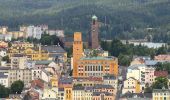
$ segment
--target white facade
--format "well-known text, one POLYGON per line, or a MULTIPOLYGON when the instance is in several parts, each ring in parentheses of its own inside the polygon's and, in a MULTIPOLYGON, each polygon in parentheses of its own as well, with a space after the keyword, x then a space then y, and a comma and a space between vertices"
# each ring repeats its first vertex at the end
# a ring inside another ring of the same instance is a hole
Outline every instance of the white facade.
POLYGON ((46 82, 50 82, 50 80, 52 76, 50 73, 45 70, 42 70, 41 75, 41 79, 46 82))
POLYGON ((8 77, 8 73, 2 73, 1 71, 0 76, 0 84, 6 87, 9 87, 8 77))
POLYGON ((42 99, 50 99, 48 100, 53 99, 57 99, 58 97, 58 89, 56 88, 54 89, 44 89, 42 97, 42 99))
POLYGON ((27 37, 32 37, 37 39, 41 39, 41 35, 43 34, 43 29, 39 26, 29 26, 28 25, 27 30, 26 34, 27 32, 27 37))
POLYGON ((65 37, 64 32, 64 30, 49 30, 45 32, 50 35, 56 35, 58 37, 65 37))
POLYGON ((84 90, 75 90, 71 91, 73 92, 72 100, 92 100, 92 94, 93 92, 92 91, 88 91, 87 89, 87 91, 83 89, 84 90))
POLYGON ((41 78, 41 71, 42 73, 41 69, 33 69, 31 70, 32 74, 32 80, 39 79, 41 78))
POLYGON ((128 78, 128 79, 124 81, 123 86, 124 86, 122 90, 122 94, 124 94, 128 92, 135 93, 136 91, 136 84, 137 80, 133 78, 128 78))
POLYGON ((11 57, 11 68, 14 69, 25 69, 27 66, 27 58, 28 57, 24 56, 19 57, 21 56, 17 57, 11 57))
POLYGON ((7 56, 6 50, 0 50, 0 56, 3 57, 7 56))
POLYGON ((11 41, 12 39, 12 35, 10 34, 0 34, 0 40, 11 41))

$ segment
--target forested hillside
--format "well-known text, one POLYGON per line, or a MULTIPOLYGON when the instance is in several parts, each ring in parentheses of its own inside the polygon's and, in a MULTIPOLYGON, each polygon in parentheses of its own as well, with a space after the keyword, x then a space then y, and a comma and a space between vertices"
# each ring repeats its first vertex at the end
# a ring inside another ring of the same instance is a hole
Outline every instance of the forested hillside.
POLYGON ((170 0, 0 0, 0 25, 7 25, 12 28, 16 30, 16 26, 26 24, 48 24, 50 28, 57 28, 66 30, 66 33, 71 33, 75 31, 82 31, 85 35, 89 30, 91 16, 94 14, 98 16, 99 20, 103 23, 101 29, 101 37, 109 38, 115 35, 122 38, 143 38, 149 34, 144 29, 148 27, 162 29, 156 31, 150 34, 154 35, 153 33, 167 33, 170 28, 170 0))

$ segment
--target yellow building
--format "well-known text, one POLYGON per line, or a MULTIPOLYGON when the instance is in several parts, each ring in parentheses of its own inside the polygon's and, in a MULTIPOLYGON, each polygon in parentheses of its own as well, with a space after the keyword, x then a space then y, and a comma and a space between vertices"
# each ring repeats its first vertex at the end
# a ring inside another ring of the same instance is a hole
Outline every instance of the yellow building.
POLYGON ((15 47, 12 46, 11 49, 10 47, 7 53, 9 57, 10 58, 14 56, 16 54, 22 54, 26 56, 28 56, 26 57, 30 60, 48 60, 49 56, 49 53, 46 51, 41 49, 41 46, 31 48, 27 48, 23 46, 24 47, 17 47, 19 46, 15 47))
POLYGON ((151 100, 170 100, 170 90, 168 89, 154 89, 152 93, 152 97, 153 99, 151 100))
POLYGON ((7 33, 12 35, 12 38, 16 39, 21 38, 26 38, 26 33, 21 31, 12 31, 7 33))
POLYGON ((33 48, 34 46, 34 44, 33 43, 25 42, 21 42, 17 41, 12 43, 12 47, 16 47, 20 48, 18 47, 25 49, 29 48, 33 48))
POLYGON ((72 87, 66 87, 64 88, 64 92, 65 96, 64 94, 65 98, 64 96, 65 99, 63 100, 72 100, 72 87))
POLYGON ((51 82, 51 86, 54 87, 58 87, 58 79, 54 76, 53 76, 50 81, 51 82))

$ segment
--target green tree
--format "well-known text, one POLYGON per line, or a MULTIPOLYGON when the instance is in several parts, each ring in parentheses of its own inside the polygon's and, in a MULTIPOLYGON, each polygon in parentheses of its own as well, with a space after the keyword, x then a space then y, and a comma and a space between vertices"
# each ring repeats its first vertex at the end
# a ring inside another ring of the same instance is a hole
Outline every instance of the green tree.
POLYGON ((119 65, 126 66, 128 66, 130 63, 132 59, 130 58, 133 58, 127 55, 120 54, 118 57, 119 65))
POLYGON ((16 93, 19 94, 21 93, 24 87, 24 83, 22 81, 18 80, 19 81, 14 81, 16 82, 12 83, 11 88, 11 93, 16 94, 16 93))
POLYGON ((168 79, 165 77, 159 77, 155 78, 155 81, 152 85, 153 89, 162 89, 163 87, 168 88, 168 79))
POLYGON ((5 98, 9 96, 9 92, 10 92, 8 88, 6 88, 2 85, 0 83, 0 98, 5 98))
POLYGON ((10 56, 4 56, 2 59, 2 61, 7 61, 8 64, 10 62, 9 57, 10 56))

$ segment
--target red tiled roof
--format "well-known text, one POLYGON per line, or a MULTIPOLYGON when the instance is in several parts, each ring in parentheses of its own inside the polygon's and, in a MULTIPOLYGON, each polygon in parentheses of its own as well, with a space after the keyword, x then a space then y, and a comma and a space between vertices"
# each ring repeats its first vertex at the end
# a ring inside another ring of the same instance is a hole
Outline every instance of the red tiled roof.
POLYGON ((168 72, 166 71, 155 71, 154 74, 154 76, 159 77, 167 77, 168 76, 168 72))

